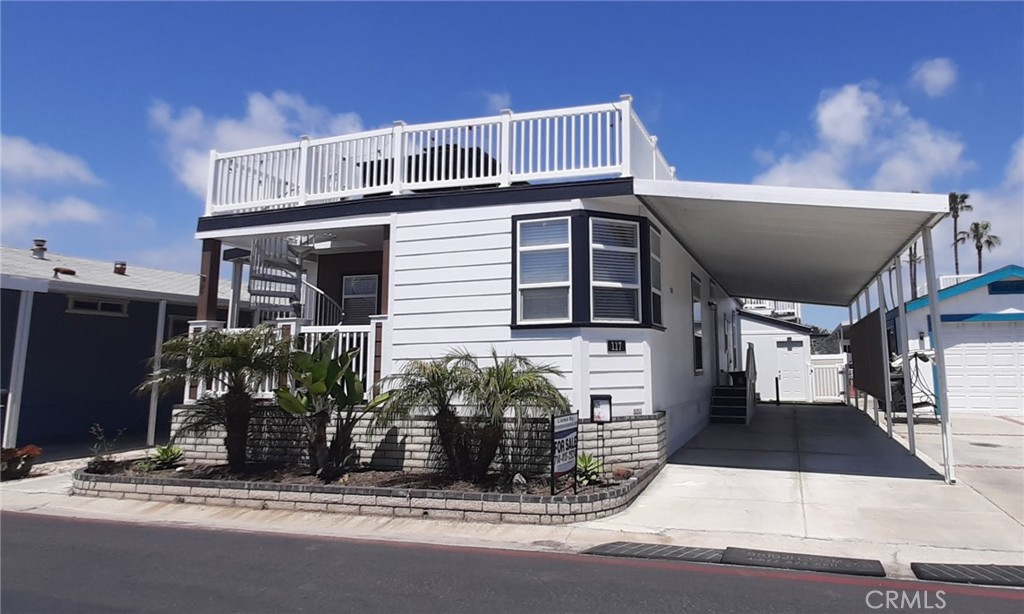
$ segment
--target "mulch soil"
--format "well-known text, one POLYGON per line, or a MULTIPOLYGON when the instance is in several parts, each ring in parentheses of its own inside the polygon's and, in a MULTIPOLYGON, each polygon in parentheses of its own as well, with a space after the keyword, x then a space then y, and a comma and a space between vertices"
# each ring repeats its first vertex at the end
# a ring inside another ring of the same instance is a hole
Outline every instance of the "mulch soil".
MULTIPOLYGON (((496 475, 489 476, 482 482, 477 484, 452 478, 444 474, 435 472, 413 472, 353 469, 330 483, 341 486, 436 490, 445 490, 459 492, 500 492, 524 494, 550 495, 550 484, 547 476, 530 478, 525 485, 510 485, 508 480, 496 475)), ((173 469, 142 471, 136 468, 129 462, 122 462, 114 469, 113 474, 173 479, 198 479, 319 485, 324 483, 321 479, 309 473, 307 468, 301 465, 249 464, 244 472, 232 472, 227 465, 186 465, 173 469)), ((578 494, 594 493, 619 483, 616 479, 579 487, 578 494)), ((559 479, 559 494, 572 494, 572 479, 559 479)))

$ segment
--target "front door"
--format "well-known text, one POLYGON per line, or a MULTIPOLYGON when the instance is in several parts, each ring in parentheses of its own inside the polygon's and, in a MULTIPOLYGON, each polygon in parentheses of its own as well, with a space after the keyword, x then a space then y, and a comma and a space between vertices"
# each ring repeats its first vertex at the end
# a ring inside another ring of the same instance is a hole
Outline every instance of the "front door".
POLYGON ((779 401, 807 401, 806 391, 807 385, 807 368, 805 364, 804 348, 803 341, 790 339, 776 341, 777 362, 779 382, 779 401))

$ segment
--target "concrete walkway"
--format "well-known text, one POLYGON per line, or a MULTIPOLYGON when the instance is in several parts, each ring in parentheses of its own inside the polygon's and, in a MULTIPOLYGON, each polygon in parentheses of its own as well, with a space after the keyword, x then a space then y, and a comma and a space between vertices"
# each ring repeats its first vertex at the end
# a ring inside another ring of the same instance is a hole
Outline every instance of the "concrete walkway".
POLYGON ((764 547, 797 552, 879 558, 888 569, 904 569, 910 561, 1024 564, 1024 528, 1020 521, 965 484, 946 486, 936 468, 910 455, 899 441, 891 439, 861 411, 845 406, 761 406, 750 426, 710 425, 670 458, 664 470, 628 510, 610 518, 581 524, 586 528, 647 534, 698 547, 764 547))
POLYGON ((969 486, 945 486, 934 468, 913 457, 856 409, 839 407, 764 407, 750 426, 712 425, 675 454, 652 484, 627 511, 602 520, 563 526, 503 525, 413 519, 230 508, 68 496, 71 467, 84 461, 55 464, 50 475, 0 485, 0 510, 90 519, 163 524, 231 530, 502 548, 577 552, 601 543, 618 540, 717 548, 728 546, 880 559, 891 577, 914 577, 909 566, 912 561, 1024 564, 1024 526, 969 486))

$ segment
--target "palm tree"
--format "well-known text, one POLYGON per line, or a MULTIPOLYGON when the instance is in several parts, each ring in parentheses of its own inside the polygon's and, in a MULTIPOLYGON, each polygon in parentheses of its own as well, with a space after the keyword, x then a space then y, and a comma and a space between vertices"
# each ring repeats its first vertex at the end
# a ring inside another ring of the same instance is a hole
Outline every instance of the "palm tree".
POLYGON ((204 381, 223 389, 225 393, 218 398, 206 397, 193 406, 179 432, 203 432, 219 427, 224 428, 228 465, 232 471, 243 471, 246 464, 246 448, 254 404, 253 397, 268 378, 282 372, 288 361, 288 341, 280 339, 274 325, 263 325, 238 332, 213 329, 173 338, 164 343, 160 360, 161 368, 150 374, 139 389, 148 389, 154 386, 163 391, 182 383, 204 381))
POLYGON ((987 221, 973 222, 970 226, 968 231, 962 231, 957 235, 955 244, 965 243, 969 240, 974 242, 977 254, 977 268, 978 274, 982 274, 982 256, 983 248, 987 248, 990 251, 995 247, 1001 244, 1001 240, 998 236, 991 234, 991 224, 987 221))
POLYGON ((908 253, 909 277, 909 281, 911 288, 912 299, 916 299, 918 296, 917 277, 917 266, 923 261, 923 257, 919 256, 916 239, 910 247, 908 253))
POLYGON ((967 203, 970 195, 966 193, 962 193, 950 192, 948 196, 949 215, 953 221, 953 236, 954 240, 953 244, 954 252, 955 274, 960 275, 959 267, 958 248, 959 242, 958 219, 961 212, 972 211, 973 207, 967 203))
POLYGON ((527 358, 512 355, 501 359, 492 347, 491 356, 493 364, 481 367, 472 355, 464 351, 451 351, 444 357, 430 361, 410 361, 399 371, 382 380, 380 387, 385 391, 372 402, 380 407, 373 424, 378 429, 413 414, 416 410, 425 410, 431 414, 436 426, 444 469, 455 478, 477 482, 484 479, 501 445, 505 429, 506 412, 510 410, 517 424, 532 416, 559 414, 568 411, 569 403, 547 377, 563 374, 551 365, 533 363, 527 358), (458 409, 461 400, 465 415, 460 417, 458 409))

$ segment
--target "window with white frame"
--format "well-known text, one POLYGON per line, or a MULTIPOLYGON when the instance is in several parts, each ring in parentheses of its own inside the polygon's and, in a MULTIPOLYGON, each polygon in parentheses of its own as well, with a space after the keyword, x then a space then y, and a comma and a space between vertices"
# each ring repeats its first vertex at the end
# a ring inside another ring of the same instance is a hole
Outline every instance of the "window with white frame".
POLYGON ((378 275, 352 275, 343 277, 342 300, 343 324, 369 324, 371 315, 376 315, 378 308, 377 302, 378 288, 378 275))
POLYGON ((650 229, 650 270, 652 323, 656 325, 663 325, 662 302, 662 270, 661 247, 661 236, 657 229, 652 225, 650 229))
POLYGON ((571 246, 569 217, 534 220, 521 220, 517 226, 517 282, 518 322, 541 323, 568 322, 571 318, 570 298, 571 294, 571 246))
POLYGON ((93 315, 100 315, 120 317, 127 317, 127 309, 128 301, 77 296, 69 296, 67 311, 69 313, 93 315))
POLYGON ((592 320, 596 322, 640 322, 640 270, 639 223, 599 218, 590 218, 591 238, 591 308, 592 320))

